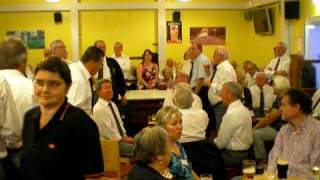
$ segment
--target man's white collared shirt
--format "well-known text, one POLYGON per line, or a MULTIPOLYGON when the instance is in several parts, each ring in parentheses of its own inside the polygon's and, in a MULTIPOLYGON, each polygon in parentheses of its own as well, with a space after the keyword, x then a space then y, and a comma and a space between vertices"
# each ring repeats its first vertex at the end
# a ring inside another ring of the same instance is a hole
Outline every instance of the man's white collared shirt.
POLYGON ((223 86, 226 82, 230 82, 232 81, 237 82, 236 72, 235 71, 233 67, 229 62, 230 61, 226 60, 217 65, 217 69, 208 92, 208 97, 211 104, 212 105, 214 105, 221 101, 221 95, 220 97, 221 90, 223 86))
MULTIPOLYGON (((275 99, 274 89, 270 85, 266 84, 263 86, 264 102, 264 108, 267 110, 271 109, 272 106, 275 99)), ((260 108, 260 94, 261 90, 259 86, 255 85, 251 87, 250 90, 252 97, 252 107, 255 108, 260 108)))
POLYGON ((255 75, 252 76, 248 73, 246 73, 245 76, 245 83, 246 87, 250 88, 256 84, 255 79, 255 75))
POLYGON ((33 82, 28 78, 23 75, 20 71, 12 69, 6 69, 4 70, 0 70, 0 76, 1 74, 3 78, 5 78, 9 85, 19 114, 19 118, 21 127, 23 126, 23 118, 25 113, 36 105, 34 93, 33 82))
POLYGON ((112 55, 112 59, 113 58, 117 61, 120 66, 122 71, 123 71, 124 77, 126 79, 128 79, 130 71, 130 58, 127 56, 122 54, 120 57, 116 57, 115 55, 112 55))
POLYGON ((109 102, 103 99, 99 98, 93 109, 93 119, 96 123, 98 127, 99 131, 101 137, 109 139, 118 140, 118 141, 122 139, 117 127, 116 121, 114 117, 111 109, 107 103, 111 103, 120 125, 123 132, 126 134, 126 132, 119 112, 117 107, 113 102, 109 102))
POLYGON ((284 55, 280 57, 278 57, 277 57, 271 60, 271 61, 265 69, 264 71, 269 78, 273 76, 274 76, 276 64, 277 64, 279 58, 280 58, 280 61, 278 66, 277 71, 286 71, 284 72, 288 73, 287 78, 289 78, 290 68, 290 61, 291 61, 289 56, 288 55, 284 55))
POLYGON ((191 108, 189 109, 179 109, 179 110, 182 114, 182 127, 183 125, 182 135, 179 141, 179 142, 184 143, 188 142, 199 141, 205 139, 205 135, 209 120, 207 113, 204 110, 200 109, 191 108))
POLYGON ((69 103, 83 110, 90 116, 92 115, 92 97, 91 88, 89 80, 91 76, 89 72, 80 60, 79 62, 73 63, 69 65, 69 66, 71 73, 72 80, 72 84, 67 95, 69 103))
MULTIPOLYGON (((193 61, 192 76, 190 82, 191 89, 192 88, 194 88, 196 84, 199 79, 205 79, 206 77, 205 68, 204 70, 204 65, 210 64, 210 62, 206 56, 202 53, 200 54, 199 54, 197 58, 193 61)), ((191 72, 191 67, 190 70, 191 72)), ((188 74, 189 76, 189 73, 188 74)))
POLYGON ((214 143, 216 144, 219 149, 224 149, 240 151, 244 150, 248 150, 253 142, 252 125, 252 121, 251 114, 247 108, 242 104, 240 100, 236 100, 229 105, 227 110, 223 118, 218 134, 217 138, 214 139, 214 143))
POLYGON ((1 159, 7 156, 7 152, 6 148, 8 147, 17 148, 22 145, 21 144, 21 139, 22 125, 19 113, 18 113, 16 105, 8 83, 6 81, 1 75, 0 78, 0 127, 1 125, 0 132, 0 159, 1 159))

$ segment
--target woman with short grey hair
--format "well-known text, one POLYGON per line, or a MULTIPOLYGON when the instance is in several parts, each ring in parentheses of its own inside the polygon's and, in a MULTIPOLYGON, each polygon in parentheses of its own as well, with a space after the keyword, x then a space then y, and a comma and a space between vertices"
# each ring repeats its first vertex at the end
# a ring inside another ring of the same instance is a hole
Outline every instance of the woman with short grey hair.
POLYGON ((167 175, 167 171, 169 162, 170 162, 171 154, 169 147, 168 140, 168 134, 163 128, 159 127, 153 127, 151 128, 147 127, 137 134, 135 138, 135 146, 136 144, 135 154, 138 161, 137 162, 129 174, 128 179, 131 180, 150 180, 148 179, 157 180, 162 180, 166 179, 167 175))

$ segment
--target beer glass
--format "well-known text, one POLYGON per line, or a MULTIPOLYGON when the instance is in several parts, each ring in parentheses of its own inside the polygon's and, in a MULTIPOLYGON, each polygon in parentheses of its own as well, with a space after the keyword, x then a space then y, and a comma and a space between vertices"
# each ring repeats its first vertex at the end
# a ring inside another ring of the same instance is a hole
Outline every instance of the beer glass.
POLYGON ((287 179, 287 177, 288 167, 289 163, 287 159, 283 158, 279 157, 281 158, 277 158, 277 162, 278 178, 279 180, 283 179, 287 179))
POLYGON ((310 169, 312 176, 314 180, 320 180, 320 166, 312 166, 310 169))
POLYGON ((243 160, 242 165, 243 163, 243 169, 242 167, 243 175, 243 179, 246 180, 253 180, 256 172, 256 164, 254 160, 243 160))
POLYGON ((213 180, 212 175, 210 174, 201 174, 200 176, 200 180, 213 180))

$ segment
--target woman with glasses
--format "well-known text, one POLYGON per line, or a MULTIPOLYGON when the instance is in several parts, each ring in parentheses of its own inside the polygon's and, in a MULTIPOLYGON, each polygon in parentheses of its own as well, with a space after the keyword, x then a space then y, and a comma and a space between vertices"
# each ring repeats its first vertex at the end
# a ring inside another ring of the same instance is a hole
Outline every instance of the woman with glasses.
POLYGON ((34 92, 40 105, 26 112, 24 117, 23 134, 22 133, 23 145, 21 155, 21 164, 23 179, 30 180, 40 180, 44 179, 48 180, 59 179, 82 179, 99 177, 103 171, 103 163, 98 131, 97 127, 90 117, 82 110, 69 104, 66 95, 72 83, 70 72, 68 65, 58 57, 50 57, 50 58, 38 64, 35 70, 34 78, 34 92))

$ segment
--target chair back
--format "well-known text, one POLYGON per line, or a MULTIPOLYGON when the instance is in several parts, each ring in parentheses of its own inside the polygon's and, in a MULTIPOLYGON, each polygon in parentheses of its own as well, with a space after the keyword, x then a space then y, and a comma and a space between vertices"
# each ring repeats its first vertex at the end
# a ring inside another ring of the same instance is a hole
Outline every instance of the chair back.
POLYGON ((105 174, 108 176, 108 174, 116 174, 116 178, 119 179, 120 179, 120 159, 119 146, 119 142, 114 140, 104 139, 100 139, 101 143, 102 151, 103 155, 104 169, 105 174))

